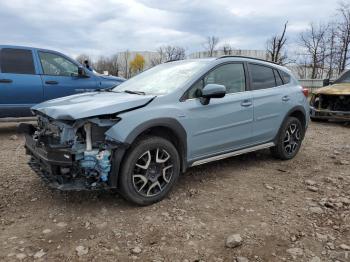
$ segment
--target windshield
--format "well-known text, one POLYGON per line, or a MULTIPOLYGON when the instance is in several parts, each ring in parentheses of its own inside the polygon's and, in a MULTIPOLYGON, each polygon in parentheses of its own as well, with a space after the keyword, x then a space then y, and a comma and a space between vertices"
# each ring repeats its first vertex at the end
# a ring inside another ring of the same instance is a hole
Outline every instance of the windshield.
POLYGON ((180 61, 162 64, 152 68, 124 82, 112 90, 118 92, 125 91, 129 91, 147 94, 151 94, 158 95, 167 94, 174 90, 178 88, 182 85, 203 68, 208 62, 208 60, 189 60, 185 61, 180 61))
POLYGON ((339 77, 335 82, 336 83, 350 83, 350 70, 346 72, 339 77))

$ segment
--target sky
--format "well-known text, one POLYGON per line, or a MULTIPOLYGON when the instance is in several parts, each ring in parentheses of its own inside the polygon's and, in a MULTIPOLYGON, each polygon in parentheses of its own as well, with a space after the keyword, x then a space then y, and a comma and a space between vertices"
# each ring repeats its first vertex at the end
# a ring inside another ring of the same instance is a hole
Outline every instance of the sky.
POLYGON ((293 45, 301 32, 305 30, 311 22, 326 22, 334 17, 337 4, 337 0, 201 0, 172 0, 30 0, 0 0, 0 44, 23 45, 51 49, 63 52, 74 57, 82 53, 95 57, 102 55, 108 55, 128 49, 132 51, 155 51, 160 45, 176 45, 183 46, 188 53, 202 50, 206 37, 214 35, 220 38, 220 44, 227 43, 238 49, 265 49, 267 39, 276 33, 281 32, 284 22, 289 21, 287 35, 289 39, 289 44, 293 45))

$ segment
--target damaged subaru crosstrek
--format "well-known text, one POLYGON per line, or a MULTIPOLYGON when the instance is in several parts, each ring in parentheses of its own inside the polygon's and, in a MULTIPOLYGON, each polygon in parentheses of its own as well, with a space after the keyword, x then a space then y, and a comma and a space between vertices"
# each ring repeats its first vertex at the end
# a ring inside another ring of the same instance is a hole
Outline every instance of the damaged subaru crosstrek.
POLYGON ((117 189, 124 198, 139 205, 148 205, 161 200, 168 194, 180 174, 190 167, 261 149, 270 148, 273 155, 284 160, 293 158, 299 150, 308 124, 309 112, 307 97, 307 90, 303 89, 287 69, 266 61, 242 57, 229 56, 219 58, 186 60, 165 63, 152 68, 132 78, 113 89, 90 93, 75 95, 48 101, 35 106, 31 109, 38 117, 38 125, 22 124, 18 127, 25 135, 27 152, 31 157, 29 164, 51 187, 63 190, 117 189))

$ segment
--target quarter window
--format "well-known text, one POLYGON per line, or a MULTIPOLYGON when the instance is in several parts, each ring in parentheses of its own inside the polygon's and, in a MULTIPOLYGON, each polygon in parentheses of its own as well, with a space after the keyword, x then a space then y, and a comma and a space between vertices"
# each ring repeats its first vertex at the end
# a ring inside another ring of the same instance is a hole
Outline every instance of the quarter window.
POLYGON ((4 48, 0 50, 0 69, 2 73, 26 74, 35 74, 35 70, 33 58, 32 51, 23 49, 4 48))
POLYGON ((283 71, 279 71, 284 83, 285 84, 289 83, 291 79, 290 75, 287 73, 283 71))
POLYGON ((43 70, 44 75, 61 76, 77 76, 78 74, 78 66, 73 63, 67 59, 59 55, 51 53, 45 52, 39 52, 39 55, 43 70))
POLYGON ((252 80, 252 88, 253 90, 257 90, 269 88, 274 87, 276 86, 275 77, 272 68, 260 65, 253 64, 249 64, 252 80))
POLYGON ((237 63, 230 63, 232 64, 227 64, 220 66, 216 68, 212 71, 207 74, 204 78, 199 80, 188 92, 188 98, 194 98, 199 97, 200 93, 199 90, 204 89, 202 88, 208 84, 218 84, 226 86, 226 93, 233 93, 245 91, 245 73, 243 64, 237 63))

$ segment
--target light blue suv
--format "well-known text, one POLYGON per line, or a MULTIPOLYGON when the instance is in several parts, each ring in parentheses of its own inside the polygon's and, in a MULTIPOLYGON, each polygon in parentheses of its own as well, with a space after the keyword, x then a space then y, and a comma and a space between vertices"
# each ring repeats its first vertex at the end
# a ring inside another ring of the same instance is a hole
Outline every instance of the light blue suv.
POLYGON ((27 153, 32 156, 30 163, 33 169, 53 187, 63 190, 103 189, 118 189, 126 199, 139 205, 147 205, 158 201, 166 196, 175 183, 180 173, 185 173, 186 168, 261 149, 270 148, 273 155, 284 160, 292 159, 299 151, 309 121, 308 94, 286 68, 264 61, 250 58, 229 56, 215 59, 202 59, 171 62, 159 65, 140 74, 126 81, 113 90, 75 95, 42 103, 32 108, 39 119, 37 127, 26 124, 20 125, 20 131, 25 133, 27 153))

